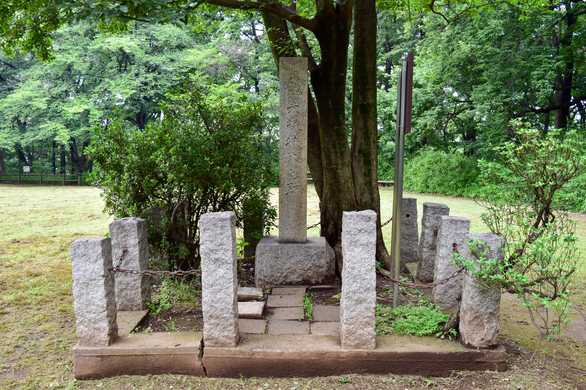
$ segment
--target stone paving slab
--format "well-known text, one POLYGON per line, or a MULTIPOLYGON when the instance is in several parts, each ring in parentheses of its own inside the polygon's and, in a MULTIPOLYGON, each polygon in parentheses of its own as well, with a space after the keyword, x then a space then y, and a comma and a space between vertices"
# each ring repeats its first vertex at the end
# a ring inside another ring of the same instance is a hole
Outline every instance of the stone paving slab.
POLYGON ((147 314, 149 310, 142 310, 138 311, 117 311, 118 335, 121 337, 130 334, 136 326, 147 314))
POLYGON ((266 321, 263 319, 239 319, 238 324, 240 333, 251 334, 262 334, 266 333, 266 321))
POLYGON ((298 320, 303 316, 304 312, 303 308, 299 307, 285 307, 281 308, 271 308, 266 311, 269 317, 269 320, 298 320))
POLYGON ((267 303, 267 307, 271 308, 274 307, 301 307, 303 295, 269 295, 267 303))
POLYGON ((305 295, 306 291, 306 287, 304 286, 299 286, 295 287, 273 287, 271 293, 273 295, 305 295))
POLYGON ((309 322, 305 321, 298 321, 276 320, 269 321, 269 326, 268 331, 269 335, 309 335, 309 322))
POLYGON ((263 298, 263 290, 259 288, 251 287, 239 287, 238 290, 238 301, 255 301, 263 298))
POLYGON ((313 312, 312 317, 313 321, 336 322, 340 322, 340 306, 333 306, 317 305, 313 305, 313 312))
POLYGON ((310 330, 312 335, 336 335, 336 336, 340 334, 340 321, 336 322, 314 322, 310 324, 310 330))
POLYGON ((238 302, 238 318, 251 319, 262 319, 266 302, 267 301, 250 301, 248 302, 238 302))

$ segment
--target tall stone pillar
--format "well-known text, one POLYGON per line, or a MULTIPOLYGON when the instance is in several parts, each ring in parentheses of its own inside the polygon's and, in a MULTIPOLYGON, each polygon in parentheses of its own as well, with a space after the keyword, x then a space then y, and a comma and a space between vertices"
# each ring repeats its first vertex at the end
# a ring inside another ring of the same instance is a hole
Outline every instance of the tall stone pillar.
POLYGON ((82 238, 74 241, 70 247, 70 253, 72 264, 74 307, 78 340, 79 346, 110 346, 118 336, 117 317, 115 294, 115 283, 113 274, 109 269, 112 263, 111 248, 111 238, 82 238))
MULTIPOLYGON (((467 236, 470 230, 470 220, 462 217, 446 216, 441 216, 440 226, 438 230, 436 249, 436 254, 434 272, 434 282, 441 280, 450 276, 460 268, 456 265, 452 264, 455 260, 452 255, 461 251, 467 244, 467 236)), ((432 293, 432 301, 443 310, 452 310, 456 308, 458 304, 458 298, 462 292, 462 275, 451 279, 447 282, 433 288, 432 293)))
POLYGON ((239 340, 238 323, 238 311, 237 292, 238 286, 237 273, 236 237, 235 228, 236 216, 233 211, 225 212, 207 213, 200 218, 200 244, 202 279, 202 306, 204 325, 203 335, 205 346, 216 347, 235 347, 239 340))
POLYGON ((308 83, 308 65, 306 57, 281 57, 279 64, 280 90, 279 151, 279 169, 280 173, 279 194, 279 242, 284 243, 290 242, 303 243, 307 241, 307 141, 308 83))
POLYGON ((436 250, 437 235, 442 215, 449 215, 449 208, 447 205, 430 202, 425 202, 423 206, 421 235, 419 244, 420 252, 420 258, 417 270, 417 279, 422 282, 433 282, 436 250))
MULTIPOLYGON (((133 217, 118 219, 109 225, 109 235, 112 241, 112 261, 114 266, 116 266, 124 250, 127 250, 121 266, 121 269, 148 270, 149 260, 149 249, 147 233, 147 225, 144 219, 133 217)), ((123 311, 136 311, 146 309, 146 303, 151 301, 151 289, 150 280, 148 275, 132 274, 116 272, 115 276, 116 284, 116 301, 118 310, 123 311)))
POLYGON ((342 348, 353 349, 374 349, 376 345, 375 321, 376 289, 375 259, 376 253, 376 213, 371 210, 356 212, 343 212, 342 247, 344 261, 342 273, 342 289, 340 305, 341 337, 342 348))

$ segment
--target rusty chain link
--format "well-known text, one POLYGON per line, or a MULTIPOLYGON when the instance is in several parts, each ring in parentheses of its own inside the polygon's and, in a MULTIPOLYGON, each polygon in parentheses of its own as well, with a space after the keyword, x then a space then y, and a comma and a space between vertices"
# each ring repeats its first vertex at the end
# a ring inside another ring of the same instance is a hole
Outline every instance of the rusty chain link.
POLYGON ((403 287, 414 289, 424 289, 431 288, 447 283, 451 279, 459 275, 464 271, 465 267, 462 267, 447 278, 425 285, 420 285, 412 283, 403 282, 395 279, 385 273, 389 271, 384 271, 377 267, 376 272, 386 278, 392 282, 397 284, 403 287))
POLYGON ((117 265, 114 267, 110 267, 109 270, 113 272, 117 272, 130 274, 151 275, 161 276, 166 275, 174 275, 181 276, 191 274, 201 274, 201 269, 185 271, 181 270, 177 271, 165 271, 143 270, 137 270, 121 269, 120 267, 127 252, 125 248, 119 260, 117 265))
MULTIPOLYGON (((309 230, 316 227, 320 225, 320 222, 318 222, 314 224, 307 227, 307 230, 309 230)), ((381 225, 381 228, 385 226, 391 222, 393 218, 391 216, 391 218, 381 225)), ((278 229, 279 227, 275 223, 271 222, 270 221, 269 225, 278 229)))

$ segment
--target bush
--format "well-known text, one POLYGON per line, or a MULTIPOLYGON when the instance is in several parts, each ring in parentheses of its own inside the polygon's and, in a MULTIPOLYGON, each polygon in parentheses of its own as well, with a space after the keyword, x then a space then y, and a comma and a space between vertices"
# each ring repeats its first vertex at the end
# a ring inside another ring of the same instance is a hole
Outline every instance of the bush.
POLYGON ((135 216, 147 219, 149 228, 149 240, 156 250, 169 259, 169 268, 189 269, 199 267, 199 219, 205 213, 231 210, 236 212, 239 223, 242 219, 242 203, 248 198, 252 198, 263 208, 266 220, 275 217, 268 200, 268 185, 272 180, 270 169, 271 156, 265 154, 262 131, 265 121, 262 103, 246 103, 239 95, 228 97, 214 95, 206 85, 195 78, 185 82, 183 87, 169 96, 169 102, 162 107, 162 120, 149 126, 143 131, 127 128, 121 119, 114 120, 105 127, 96 127, 92 146, 86 150, 95 162, 93 184, 102 190, 107 209, 118 218, 135 216))
POLYGON ((586 157, 582 154, 586 144, 574 131, 553 130, 544 136, 524 123, 514 122, 515 139, 494 150, 500 161, 493 163, 482 162, 482 182, 487 183, 484 192, 486 200, 478 202, 486 206, 486 212, 482 214, 482 218, 491 231, 505 237, 504 262, 486 258, 486 253, 479 247, 472 244, 471 249, 478 260, 471 262, 459 257, 469 271, 484 283, 517 295, 528 309, 533 324, 545 334, 559 331, 567 315, 569 302, 569 289, 579 265, 579 253, 576 248, 575 223, 568 218, 564 201, 567 197, 561 196, 568 185, 582 176, 586 170, 586 157))
POLYGON ((436 193, 445 195, 460 196, 468 196, 474 192, 476 188, 476 181, 480 172, 475 158, 469 157, 458 151, 448 154, 442 151, 426 148, 407 161, 406 160, 404 175, 404 186, 405 190, 423 193, 436 193))

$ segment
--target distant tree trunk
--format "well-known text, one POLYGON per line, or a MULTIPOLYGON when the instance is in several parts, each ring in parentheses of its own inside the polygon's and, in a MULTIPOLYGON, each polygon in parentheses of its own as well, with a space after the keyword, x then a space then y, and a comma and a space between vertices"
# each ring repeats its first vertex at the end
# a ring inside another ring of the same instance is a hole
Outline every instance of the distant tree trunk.
POLYGON ((354 30, 354 41, 352 111, 352 134, 351 149, 353 180, 356 203, 359 210, 371 209, 377 212, 377 259, 389 269, 391 259, 385 246, 381 228, 380 199, 378 188, 378 173, 377 164, 378 148, 376 62, 377 17, 375 0, 363 0, 355 2, 354 30))
POLYGON ((56 145, 56 141, 53 141, 52 144, 52 172, 54 175, 57 171, 56 164, 56 151, 55 153, 56 145))
POLYGON ((60 145, 60 174, 65 174, 66 172, 66 154, 65 149, 63 145, 60 145))
POLYGON ((4 174, 5 172, 5 161, 4 152, 1 148, 0 151, 0 174, 4 174))
MULTIPOLYGON (((556 90, 554 100, 554 106, 567 106, 554 110, 554 124, 555 128, 563 128, 567 127, 570 108, 569 104, 572 100, 572 86, 574 66, 574 61, 572 57, 573 50, 561 50, 571 46, 574 26, 577 20, 572 9, 572 0, 563 1, 567 11, 565 19, 566 23, 565 31, 561 31, 559 37, 554 35, 554 40, 558 49, 558 53, 565 56, 565 68, 562 73, 556 79, 556 90)), ((564 22, 560 20, 560 25, 564 22)))

